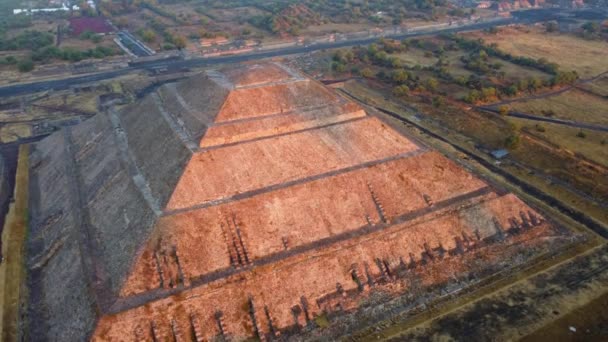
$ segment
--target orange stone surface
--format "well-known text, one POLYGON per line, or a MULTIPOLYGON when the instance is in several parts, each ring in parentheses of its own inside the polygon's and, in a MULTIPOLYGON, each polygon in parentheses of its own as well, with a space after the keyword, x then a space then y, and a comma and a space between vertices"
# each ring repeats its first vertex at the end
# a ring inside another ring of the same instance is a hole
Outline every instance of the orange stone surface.
POLYGON ((187 164, 151 236, 146 237, 120 292, 120 298, 100 320, 91 340, 98 341, 168 340, 189 341, 260 338, 296 333, 319 315, 356 312, 364 302, 373 301, 377 292, 391 298, 458 279, 474 272, 483 272, 519 255, 525 249, 536 250, 565 235, 539 213, 513 195, 497 189, 436 152, 429 150, 315 82, 307 80, 281 66, 271 64, 228 69, 223 75, 234 87, 187 164))

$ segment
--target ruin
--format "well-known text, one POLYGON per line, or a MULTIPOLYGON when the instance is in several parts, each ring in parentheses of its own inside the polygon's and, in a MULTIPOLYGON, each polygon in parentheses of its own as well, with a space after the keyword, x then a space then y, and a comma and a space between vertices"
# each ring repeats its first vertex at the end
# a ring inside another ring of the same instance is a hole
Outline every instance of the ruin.
POLYGON ((24 340, 84 341, 201 341, 221 338, 239 340, 256 337, 263 341, 303 334, 324 334, 316 318, 330 317, 330 325, 341 325, 340 318, 356 313, 374 317, 374 307, 393 299, 417 296, 428 288, 443 287, 449 292, 464 288, 480 278, 523 263, 544 250, 566 244, 573 234, 553 223, 519 198, 486 182, 320 84, 280 64, 264 63, 209 71, 175 83, 164 84, 138 102, 116 111, 110 108, 77 126, 62 129, 34 146, 31 153, 30 230, 27 243, 28 299, 25 307, 24 340))

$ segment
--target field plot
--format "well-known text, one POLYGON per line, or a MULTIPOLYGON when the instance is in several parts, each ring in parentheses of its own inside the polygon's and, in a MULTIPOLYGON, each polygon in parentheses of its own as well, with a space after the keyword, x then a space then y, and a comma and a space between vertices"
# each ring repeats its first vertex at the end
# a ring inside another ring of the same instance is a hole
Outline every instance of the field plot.
POLYGON ((424 66, 429 66, 433 65, 437 62, 438 58, 434 57, 431 53, 427 54, 423 50, 414 48, 410 48, 407 52, 398 53, 394 55, 399 58, 404 64, 409 67, 413 67, 417 65, 424 66))
POLYGON ((580 86, 580 88, 584 89, 601 96, 608 97, 608 76, 603 76, 605 77, 598 78, 598 79, 588 83, 586 83, 580 86))
POLYGON ((369 25, 362 23, 326 23, 328 24, 312 25, 301 31, 303 35, 315 35, 328 34, 338 32, 343 33, 364 31, 369 29, 369 25))
POLYGON ((217 21, 222 22, 242 21, 246 18, 254 16, 265 15, 271 14, 268 12, 255 7, 245 6, 246 7, 224 8, 214 8, 205 10, 205 14, 209 17, 217 21))
MULTIPOLYGON (((588 159, 608 167, 608 133, 600 132, 589 130, 583 130, 583 135, 579 129, 556 124, 547 123, 543 123, 538 126, 530 125, 529 130, 533 136, 540 137, 552 144, 560 147, 576 154, 579 154, 588 159), (542 132, 536 127, 541 127, 542 132)), ((515 122, 522 124, 526 124, 526 120, 516 119, 515 122)))
POLYGON ((608 125, 608 100, 577 90, 571 90, 558 95, 545 98, 535 99, 519 102, 515 102, 510 105, 512 110, 532 114, 558 118, 575 121, 595 124, 608 125))
POLYGON ((582 39, 573 35, 561 34, 548 34, 537 28, 502 28, 497 35, 479 31, 464 34, 469 38, 482 38, 488 44, 496 43, 500 49, 517 56, 524 56, 538 59, 543 58, 559 64, 562 71, 575 70, 583 78, 590 78, 608 70, 608 60, 605 55, 608 50, 608 42, 582 39))

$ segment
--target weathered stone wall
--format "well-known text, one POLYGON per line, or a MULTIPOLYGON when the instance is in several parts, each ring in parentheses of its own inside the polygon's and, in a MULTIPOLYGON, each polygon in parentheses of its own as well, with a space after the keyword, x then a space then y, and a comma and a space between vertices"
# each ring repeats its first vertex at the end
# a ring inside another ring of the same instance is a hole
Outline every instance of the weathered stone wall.
MULTIPOLYGON (((130 168, 125 155, 121 153, 115 130, 107 115, 100 114, 74 129, 71 134, 71 139, 76 172, 74 181, 78 183, 78 189, 85 208, 80 209, 84 214, 82 231, 87 235, 93 265, 99 274, 99 278, 105 282, 106 295, 111 296, 118 291, 130 267, 131 261, 141 245, 140 238, 149 234, 156 220, 156 215, 134 182, 134 177, 138 177, 137 170, 130 168)), ((111 301, 111 298, 104 298, 104 303, 111 301)))
POLYGON ((24 329, 24 340, 31 341, 71 341, 84 340, 94 326, 97 317, 95 301, 90 291, 79 244, 79 236, 80 221, 76 202, 71 193, 71 180, 68 165, 64 162, 69 158, 64 132, 57 132, 32 148, 30 167, 30 222, 26 248, 27 252, 26 264, 28 269, 27 278, 29 302, 24 329))
POLYGON ((192 151, 186 146, 188 137, 180 137, 176 131, 177 127, 171 127, 170 122, 164 117, 158 104, 151 95, 138 105, 124 110, 118 115, 125 131, 129 150, 139 171, 146 180, 154 198, 158 201, 159 207, 163 207, 171 195, 175 186, 180 178, 185 165, 192 155, 192 151))

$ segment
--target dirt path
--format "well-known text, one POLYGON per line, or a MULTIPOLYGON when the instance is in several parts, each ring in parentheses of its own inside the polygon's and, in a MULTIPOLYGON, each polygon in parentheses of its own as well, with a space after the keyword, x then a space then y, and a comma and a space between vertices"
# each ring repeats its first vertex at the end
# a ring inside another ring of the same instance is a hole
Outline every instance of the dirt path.
MULTIPOLYGON (((535 121, 545 122, 563 125, 577 128, 594 130, 604 132, 608 132, 608 126, 587 123, 569 120, 552 118, 544 117, 532 114, 522 112, 514 111, 510 111, 506 116, 525 119, 535 121)), ((481 106, 476 108, 479 110, 482 110, 487 112, 500 115, 500 110, 493 106, 481 106)))

